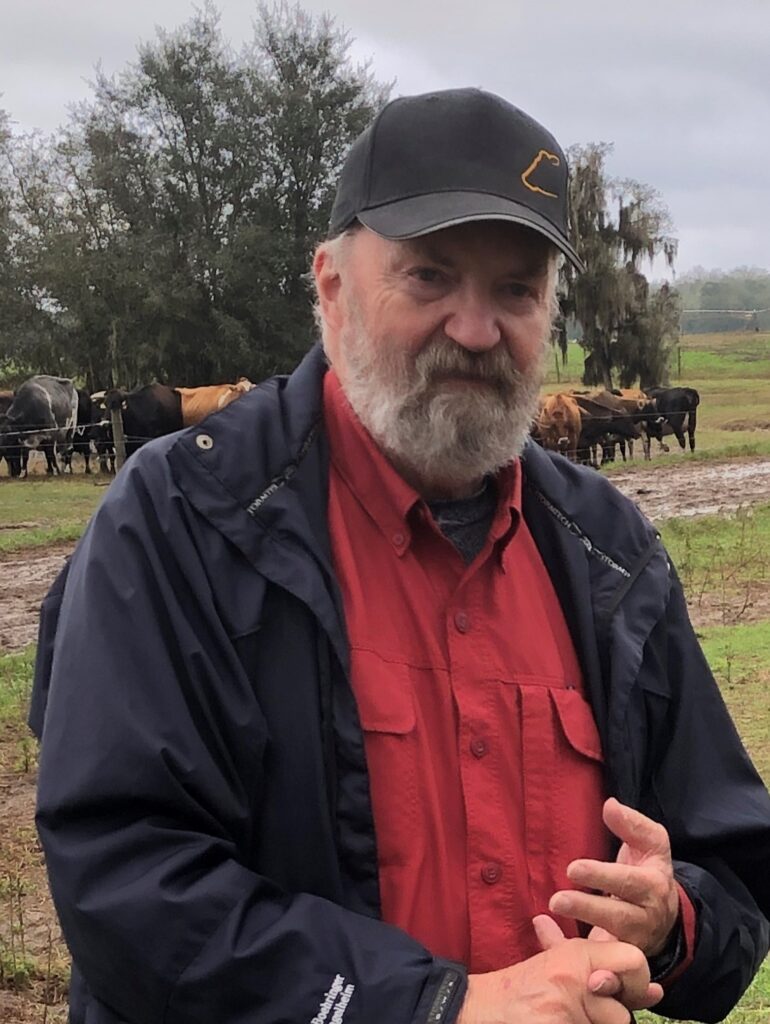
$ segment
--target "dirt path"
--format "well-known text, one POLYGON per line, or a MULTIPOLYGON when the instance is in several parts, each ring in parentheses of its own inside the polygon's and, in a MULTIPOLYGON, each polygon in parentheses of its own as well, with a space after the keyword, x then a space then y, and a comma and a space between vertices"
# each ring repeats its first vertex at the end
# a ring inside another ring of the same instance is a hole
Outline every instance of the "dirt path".
MULTIPOLYGON (((730 512, 741 506, 770 502, 770 458, 750 458, 721 463, 690 461, 686 456, 672 456, 669 465, 662 466, 659 459, 650 467, 611 475, 612 482, 639 506, 650 519, 659 520, 675 516, 690 516, 730 512)), ((37 617, 40 603, 74 545, 65 544, 37 551, 27 551, 0 558, 0 653, 22 649, 36 639, 37 617)))
POLYGON ((654 521, 668 518, 732 512, 742 506, 770 502, 770 457, 752 458, 717 463, 688 461, 687 456, 681 456, 664 468, 659 461, 652 468, 628 472, 612 473, 611 480, 623 493, 636 502, 643 512, 654 521))
POLYGON ((39 550, 25 551, 6 556, 0 562, 0 653, 20 650, 36 640, 38 614, 41 601, 64 563, 66 556, 75 548, 73 543, 39 550))

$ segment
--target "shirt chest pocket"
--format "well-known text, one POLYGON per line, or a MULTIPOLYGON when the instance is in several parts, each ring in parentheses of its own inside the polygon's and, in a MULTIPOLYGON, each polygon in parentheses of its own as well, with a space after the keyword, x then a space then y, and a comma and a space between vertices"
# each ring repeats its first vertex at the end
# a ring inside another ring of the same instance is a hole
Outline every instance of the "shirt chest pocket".
POLYGON ((385 661, 373 652, 353 648, 351 652, 351 679, 363 731, 380 865, 394 864, 402 859, 409 845, 408 840, 417 823, 418 796, 417 779, 417 736, 415 703, 409 666, 385 661))
POLYGON ((607 854, 607 834, 601 817, 605 791, 601 742, 590 705, 576 688, 521 686, 521 741, 526 829, 525 838, 536 906, 541 906, 555 889, 567 886, 566 867, 571 860, 581 857, 605 858, 607 854))

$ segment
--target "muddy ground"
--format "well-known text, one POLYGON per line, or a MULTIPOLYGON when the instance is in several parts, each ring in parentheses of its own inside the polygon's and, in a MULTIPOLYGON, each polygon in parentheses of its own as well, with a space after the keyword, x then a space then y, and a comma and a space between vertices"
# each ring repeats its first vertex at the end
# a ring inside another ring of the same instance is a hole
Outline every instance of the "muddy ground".
MULTIPOLYGON (((613 474, 611 480, 654 521, 677 516, 690 516, 731 512, 741 507, 770 501, 770 458, 752 458, 722 463, 688 461, 686 456, 673 456, 670 465, 662 465, 659 459, 654 467, 613 474)), ((38 609, 42 599, 74 545, 66 544, 50 548, 0 556, 0 654, 22 649, 36 639, 38 609)))
POLYGON ((721 463, 687 461, 687 456, 679 456, 666 465, 661 465, 662 459, 657 461, 654 468, 634 471, 613 473, 610 480, 636 502, 645 514, 654 521, 676 517, 730 513, 739 508, 770 501, 770 458, 750 458, 721 463))

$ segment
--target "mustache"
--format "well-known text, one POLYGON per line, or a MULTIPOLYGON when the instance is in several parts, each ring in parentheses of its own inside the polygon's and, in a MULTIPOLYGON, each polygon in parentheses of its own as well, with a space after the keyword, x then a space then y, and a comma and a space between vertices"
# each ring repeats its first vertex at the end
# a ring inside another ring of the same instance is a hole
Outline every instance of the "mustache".
POLYGON ((414 359, 414 369, 421 379, 428 383, 447 376, 468 377, 503 386, 518 382, 521 377, 508 350, 500 342, 495 348, 481 352, 473 352, 444 337, 439 337, 430 341, 414 359))

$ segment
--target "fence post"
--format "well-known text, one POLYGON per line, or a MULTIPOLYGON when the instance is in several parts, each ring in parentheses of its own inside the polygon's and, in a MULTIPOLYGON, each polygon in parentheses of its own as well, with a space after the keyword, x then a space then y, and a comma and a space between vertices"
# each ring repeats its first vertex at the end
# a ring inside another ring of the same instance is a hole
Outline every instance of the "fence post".
POLYGON ((124 463, 126 458, 125 443, 121 406, 119 405, 110 407, 110 412, 113 436, 113 440, 116 456, 116 472, 120 470, 124 463))

